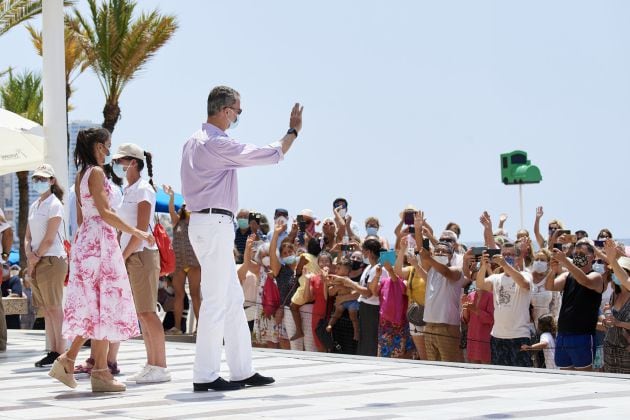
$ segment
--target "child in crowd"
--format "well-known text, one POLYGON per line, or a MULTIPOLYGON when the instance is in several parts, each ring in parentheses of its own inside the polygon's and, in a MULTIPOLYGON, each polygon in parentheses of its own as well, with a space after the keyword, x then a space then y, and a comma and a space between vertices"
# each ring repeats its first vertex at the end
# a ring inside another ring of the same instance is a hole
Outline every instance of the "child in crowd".
MULTIPOLYGON (((344 310, 347 310, 353 326, 353 339, 358 342, 359 336, 359 322, 358 317, 359 305, 358 300, 359 293, 343 286, 331 286, 328 292, 330 296, 336 296, 335 304, 333 313, 326 328, 326 332, 332 332, 333 327, 343 314, 344 310)), ((336 277, 348 277, 352 267, 352 263, 349 258, 343 257, 336 266, 336 277)))
POLYGON ((290 342, 304 337, 302 325, 302 320, 300 312, 300 308, 304 305, 308 303, 305 296, 305 289, 309 286, 308 282, 311 276, 321 274, 321 270, 317 262, 317 257, 321 251, 321 248, 318 239, 312 238, 308 241, 307 248, 307 252, 302 253, 298 264, 296 272, 298 276, 298 287, 291 299, 291 303, 290 308, 293 319, 296 326, 296 333, 290 338, 290 342))
POLYGON ((524 351, 538 351, 543 350, 546 369, 557 369, 554 359, 555 357, 555 336, 557 331, 556 322, 551 314, 546 314, 538 317, 538 332, 540 335, 540 341, 532 345, 524 345, 520 348, 524 351))

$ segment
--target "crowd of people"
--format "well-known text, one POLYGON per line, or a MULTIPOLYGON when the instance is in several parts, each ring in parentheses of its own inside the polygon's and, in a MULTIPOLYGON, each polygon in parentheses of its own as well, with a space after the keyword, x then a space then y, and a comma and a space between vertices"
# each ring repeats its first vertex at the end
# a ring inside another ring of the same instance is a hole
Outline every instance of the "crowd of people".
POLYGON ((254 211, 240 210, 235 227, 235 259, 240 262, 239 277, 243 286, 254 346, 439 361, 485 363, 510 366, 538 367, 630 373, 630 280, 630 259, 623 244, 615 242, 610 231, 604 228, 592 240, 584 230, 578 230, 573 234, 556 219, 548 223, 548 232, 544 237, 539 228, 544 211, 538 207, 532 238, 527 230, 518 230, 512 240, 503 227, 507 216, 500 217, 498 229, 494 230, 490 215, 485 211, 480 218, 484 247, 467 247, 459 241, 460 227, 454 222, 437 232, 428 224, 424 214, 411 206, 401 211, 392 250, 388 250, 378 219, 372 216, 365 221, 366 236, 360 239, 348 213, 346 199, 334 201, 332 216, 319 221, 309 209, 299 212, 291 223, 286 209, 277 209, 272 222, 254 211))
POLYGON ((346 198, 334 199, 330 216, 321 220, 308 208, 292 216, 287 209, 277 208, 272 220, 257 211, 237 208, 236 168, 279 163, 291 147, 302 127, 302 107, 297 103, 291 110, 288 131, 279 141, 261 148, 236 142, 224 133, 237 125, 241 111, 238 91, 219 85, 208 96, 208 121, 184 144, 181 171, 185 205, 177 210, 172 186, 161 186, 170 197, 169 210, 173 231, 174 266, 163 263, 170 246, 155 225, 156 194, 151 153, 128 142, 111 154, 111 134, 103 128, 80 131, 73 157, 79 172, 69 195, 72 238, 65 238, 63 192, 50 165, 44 164, 32 173, 32 187, 40 196, 30 207, 25 238, 26 267, 11 266, 5 262, 10 228, 0 213, 3 253, 2 296, 30 294, 37 310, 21 318, 0 313, 0 351, 6 351, 6 326, 45 324, 47 354, 34 365, 51 368, 48 375, 75 389, 75 373, 89 373, 93 392, 121 392, 126 386, 113 376, 120 373, 117 358, 121 341, 142 335, 146 350, 146 363, 137 374, 126 378, 139 384, 170 381, 164 335, 181 334, 188 328, 185 321, 190 304, 198 324, 193 332, 198 340, 192 382, 195 391, 230 390, 272 384, 275 379, 258 374, 252 366, 251 346, 435 361, 630 373, 630 252, 605 228, 591 239, 585 230, 568 231, 559 219, 548 221, 548 232, 541 233, 542 207, 537 208, 533 234, 522 228, 512 236, 505 230, 506 216, 501 214, 496 231, 487 211, 479 217, 484 245, 467 247, 460 239, 461 227, 452 221, 443 230, 431 225, 423 212, 409 205, 400 212, 391 245, 376 216, 364 220, 365 237, 350 215, 346 198), (219 374, 223 344, 232 379, 226 382, 219 374), (86 341, 90 341, 90 357, 81 365, 75 362, 86 341), (158 315, 158 300, 169 312, 163 321, 158 315))

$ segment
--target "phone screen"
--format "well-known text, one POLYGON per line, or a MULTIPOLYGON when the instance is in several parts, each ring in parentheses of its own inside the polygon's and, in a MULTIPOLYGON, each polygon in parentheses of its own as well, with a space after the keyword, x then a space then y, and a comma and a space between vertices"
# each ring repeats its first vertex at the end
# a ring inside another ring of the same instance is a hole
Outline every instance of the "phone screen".
POLYGON ((498 255, 502 252, 501 251, 500 249, 487 249, 486 251, 489 256, 489 257, 493 257, 494 255, 498 255))
POLYGON ((428 238, 424 238, 423 241, 423 248, 428 251, 430 251, 430 240, 428 238))
POLYGON ((404 224, 408 225, 409 226, 413 226, 414 224, 415 211, 406 211, 404 214, 404 224))
POLYGON ((485 247, 472 247, 472 252, 475 257, 478 257, 482 255, 485 250, 486 252, 487 248, 485 247))
POLYGON ((383 251, 380 253, 378 263, 382 265, 386 262, 389 262, 392 266, 395 265, 396 257, 396 252, 392 250, 393 251, 383 251))
POLYGON ((555 243, 553 246, 554 249, 559 249, 557 250, 563 251, 563 244, 561 243, 555 243))

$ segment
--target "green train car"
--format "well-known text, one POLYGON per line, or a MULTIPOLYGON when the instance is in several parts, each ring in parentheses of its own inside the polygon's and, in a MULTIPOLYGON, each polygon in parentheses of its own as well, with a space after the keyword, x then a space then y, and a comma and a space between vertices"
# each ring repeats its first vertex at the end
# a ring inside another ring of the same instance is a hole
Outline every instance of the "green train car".
POLYGON ((542 179, 541 173, 538 167, 532 164, 527 158, 527 153, 523 151, 518 150, 508 153, 500 154, 501 164, 501 174, 502 182, 506 185, 512 185, 525 184, 540 183, 542 179))

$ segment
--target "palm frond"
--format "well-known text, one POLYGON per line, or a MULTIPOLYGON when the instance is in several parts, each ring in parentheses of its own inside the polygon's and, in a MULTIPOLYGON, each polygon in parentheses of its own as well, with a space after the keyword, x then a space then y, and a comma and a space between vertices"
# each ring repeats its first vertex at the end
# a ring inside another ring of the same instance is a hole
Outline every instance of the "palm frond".
MULTIPOLYGON (((42 12, 42 0, 0 0, 0 36, 19 24, 32 18, 42 12)), ((64 0, 64 6, 69 6, 74 4, 75 0, 64 0)))

